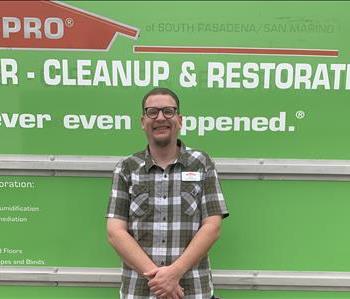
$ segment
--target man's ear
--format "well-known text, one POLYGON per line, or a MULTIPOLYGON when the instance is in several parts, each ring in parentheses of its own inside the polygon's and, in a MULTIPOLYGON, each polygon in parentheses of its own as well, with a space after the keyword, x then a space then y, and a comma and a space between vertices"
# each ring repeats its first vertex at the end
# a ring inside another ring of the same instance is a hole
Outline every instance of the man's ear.
POLYGON ((183 118, 181 114, 178 115, 179 125, 181 129, 182 127, 182 118, 183 118))
POLYGON ((144 120, 144 116, 141 116, 140 122, 141 120, 141 126, 143 130, 144 128, 144 123, 143 125, 144 120))

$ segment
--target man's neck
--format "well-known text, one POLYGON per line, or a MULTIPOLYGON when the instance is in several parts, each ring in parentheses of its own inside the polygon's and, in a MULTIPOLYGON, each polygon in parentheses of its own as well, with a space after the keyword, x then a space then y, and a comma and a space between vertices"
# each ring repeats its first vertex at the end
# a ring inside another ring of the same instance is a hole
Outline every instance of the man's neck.
POLYGON ((149 145, 150 153, 153 159, 156 164, 164 169, 170 164, 174 162, 177 159, 179 151, 179 146, 178 148, 177 143, 173 144, 169 144, 168 146, 162 147, 149 145))

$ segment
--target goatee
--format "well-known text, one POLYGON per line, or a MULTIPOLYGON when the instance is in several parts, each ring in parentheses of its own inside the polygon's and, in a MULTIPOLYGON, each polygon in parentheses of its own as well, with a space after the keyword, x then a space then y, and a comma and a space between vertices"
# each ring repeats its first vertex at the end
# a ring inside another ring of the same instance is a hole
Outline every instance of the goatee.
POLYGON ((171 141, 171 139, 170 138, 167 138, 163 139, 155 139, 154 141, 157 146, 161 147, 165 147, 169 145, 171 141))

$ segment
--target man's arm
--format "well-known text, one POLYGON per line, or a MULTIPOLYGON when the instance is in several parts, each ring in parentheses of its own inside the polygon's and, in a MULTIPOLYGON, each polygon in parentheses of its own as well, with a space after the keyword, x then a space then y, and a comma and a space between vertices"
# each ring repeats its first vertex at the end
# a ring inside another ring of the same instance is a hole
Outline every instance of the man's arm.
MULTIPOLYGON (((129 233, 127 230, 127 222, 122 220, 113 218, 109 218, 107 221, 107 225, 108 241, 122 258, 125 263, 130 267, 138 272, 139 274, 144 275, 145 272, 150 272, 154 271, 158 268, 129 233)), ((172 291, 168 293, 170 299, 180 299, 184 297, 183 289, 177 284, 172 291)))
POLYGON ((172 290, 187 271, 200 262, 201 259, 206 255, 213 244, 219 238, 222 215, 214 215, 206 218, 202 221, 202 225, 183 253, 174 263, 169 266, 159 268, 144 274, 147 275, 155 275, 155 277, 149 281, 149 285, 152 291, 157 295, 161 296, 172 290))
POLYGON ((127 222, 119 219, 112 218, 108 218, 107 222, 107 226, 108 240, 109 242, 126 263, 128 265, 142 275, 144 273, 158 268, 154 263, 147 255, 135 240, 129 233, 127 229, 127 222))
POLYGON ((181 277, 189 270, 199 263, 201 260, 208 252, 211 247, 219 237, 220 233, 220 228, 222 219, 222 215, 213 215, 215 216, 210 216, 204 219, 201 227, 183 253, 172 265, 181 275, 181 277))

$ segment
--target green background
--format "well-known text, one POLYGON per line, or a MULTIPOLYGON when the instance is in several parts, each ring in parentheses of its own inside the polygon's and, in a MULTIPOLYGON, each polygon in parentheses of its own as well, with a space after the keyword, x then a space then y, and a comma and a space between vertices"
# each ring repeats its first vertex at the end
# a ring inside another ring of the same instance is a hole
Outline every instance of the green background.
MULTIPOLYGON (((182 1, 178 2, 66 1, 69 4, 140 29, 140 37, 135 41, 119 35, 109 52, 1 50, 1 58, 15 58, 19 64, 20 86, 0 85, 1 113, 50 113, 55 119, 43 129, 0 128, 0 154, 91 155, 103 155, 124 156, 143 148, 147 144, 139 125, 141 97, 152 87, 91 87, 45 86, 42 71, 44 61, 51 58, 70 60, 70 73, 76 72, 74 64, 78 59, 111 60, 164 60, 170 64, 171 77, 161 85, 172 88, 180 95, 182 114, 198 116, 276 116, 281 110, 288 113, 287 124, 296 126, 296 132, 209 132, 203 137, 190 133, 182 138, 187 145, 201 148, 215 157, 329 159, 349 159, 349 97, 346 90, 319 90, 237 89, 206 88, 207 62, 242 62, 309 63, 315 66, 320 63, 349 63, 349 2, 322 1, 302 2, 260 1, 238 2, 182 1), (132 52, 133 45, 149 45, 333 49, 341 51, 339 58, 225 55, 159 54, 136 54, 132 52), (129 131, 104 130, 64 130, 61 120, 65 114, 125 114, 131 116, 133 129, 129 131), (194 61, 199 80, 196 88, 182 88, 177 81, 183 61, 194 61), (175 29, 182 24, 195 25, 200 24, 238 24, 241 29, 233 32, 183 31, 175 29), (330 30, 287 32, 272 31, 279 25, 320 26, 330 30), (26 71, 36 71, 37 77, 33 80, 26 80, 26 71), (307 113, 304 119, 298 120, 294 115, 299 109, 307 113), (172 24, 173 30, 159 31, 160 24, 172 24)), ((348 213, 350 184, 346 182, 259 181, 225 180, 222 185, 231 216, 224 221, 221 238, 211 251, 213 269, 304 271, 350 271, 348 252, 350 241, 346 229, 350 224, 348 213)), ((0 255, 0 259, 45 259, 45 266, 74 267, 120 267, 119 259, 106 240, 104 216, 112 180, 104 178, 50 177, 1 177, 0 181, 29 180, 35 183, 34 189, 0 188, 1 205, 37 205, 42 212, 28 214, 29 223, 23 224, 0 224, 0 247, 22 248, 24 255, 0 255)), ((116 290, 112 288, 63 288, 0 286, 0 298, 116 298, 116 290)), ((239 291, 218 290, 218 295, 227 298, 350 298, 350 293, 239 291)), ((26 213, 0 212, 1 217, 26 213)))
POLYGON ((297 127, 295 132, 209 132, 204 136, 198 136, 195 131, 182 138, 188 145, 198 147, 217 157, 236 157, 349 159, 348 122, 349 99, 347 90, 283 90, 274 88, 234 89, 208 88, 206 84, 208 62, 239 62, 310 63, 313 67, 321 63, 349 63, 349 42, 347 37, 350 27, 348 16, 350 2, 319 1, 302 2, 254 1, 245 2, 215 1, 193 2, 189 1, 171 2, 67 1, 71 5, 140 29, 140 36, 136 41, 120 35, 108 52, 8 50, 1 50, 1 57, 17 59, 19 66, 20 84, 16 86, 1 85, 1 112, 14 113, 50 113, 54 119, 43 129, 0 128, 1 145, 0 154, 59 154, 82 155, 127 155, 145 146, 145 140, 139 124, 141 97, 153 87, 129 87, 49 86, 45 85, 42 74, 44 61, 48 59, 69 59, 71 76, 76 72, 76 59, 91 59, 93 64, 99 59, 108 61, 117 60, 145 61, 164 60, 170 64, 170 78, 160 85, 172 88, 180 95, 183 115, 204 116, 261 116, 272 117, 283 111, 287 111, 287 124, 297 127), (195 46, 326 49, 339 49, 339 58, 321 57, 297 57, 241 55, 150 54, 132 53, 134 45, 195 46), (124 114, 132 116, 132 130, 68 130, 63 128, 62 119, 65 114, 124 114), (183 61, 194 61, 199 84, 193 88, 180 87, 178 79, 183 61), (215 32, 214 24, 236 26, 234 30, 215 32), (31 81, 25 78, 26 71, 35 71, 37 77, 31 81), (297 119, 294 114, 301 109, 307 115, 302 119, 297 119), (180 29, 196 27, 203 23, 209 29, 180 29), (300 29, 292 31, 291 27, 300 29))
MULTIPOLYGON (((7 286, 5 287, 1 287, 1 291, 0 298, 5 299, 12 299, 23 298, 34 299, 38 298, 53 299, 104 299, 119 298, 115 289, 111 288, 82 288, 60 287, 53 288, 45 287, 15 287, 7 286)), ((252 299, 250 298, 259 299, 323 299, 323 298, 342 299, 349 298, 349 293, 343 292, 305 292, 297 291, 293 292, 281 291, 249 291, 219 290, 215 293, 222 298, 229 299, 252 299)))
MULTIPOLYGON (((350 263, 348 255, 349 238, 343 229, 350 226, 350 219, 347 212, 350 208, 348 197, 350 186, 349 182, 310 182, 284 181, 222 180, 222 186, 231 217, 225 219, 220 239, 211 251, 212 265, 214 269, 317 271, 350 271, 350 263)), ((87 267, 116 267, 120 265, 117 256, 107 243, 105 232, 105 215, 111 183, 109 178, 37 177, 30 180, 36 184, 34 189, 0 189, 1 205, 31 205, 40 207, 40 213, 0 212, 0 217, 17 216, 28 216, 28 223, 1 223, 0 234, 7 237, 1 240, 1 247, 24 249, 24 255, 1 254, 1 259, 43 258, 47 261, 46 266, 87 267)), ((25 177, 2 177, 6 180, 29 180, 25 177)))
MULTIPOLYGON (((311 182, 289 181, 222 180, 223 191, 231 214, 224 222, 220 240, 215 244, 210 254, 213 269, 251 270, 312 271, 349 271, 350 263, 348 258, 349 238, 343 229, 350 226, 350 220, 347 212, 350 208, 348 197, 350 186, 349 182, 311 182)), ((0 254, 0 260, 33 259, 42 259, 46 262, 45 266, 60 267, 120 267, 119 259, 106 240, 104 216, 108 200, 111 180, 106 178, 47 177, 2 177, 2 181, 32 181, 35 187, 30 189, 0 189, 0 196, 3 206, 14 204, 37 206, 41 209, 40 213, 0 212, 1 217, 18 215, 28 217, 29 221, 25 224, 12 224, 0 223, 0 235, 7 237, 1 240, 0 247, 16 248, 23 249, 24 253, 19 255, 0 254)), ((65 295, 69 298, 115 298, 117 290, 111 289, 55 288, 11 287, 0 287, 0 298, 20 298, 22 293, 43 298, 60 298, 65 295)), ((222 290, 217 293, 224 298, 348 298, 345 294, 304 292, 279 292, 227 291, 222 290)))
MULTIPOLYGON (((34 299, 38 298, 55 299, 103 299, 120 298, 117 294, 117 290, 110 288, 82 288, 60 287, 55 288, 41 287, 15 287, 7 286, 1 288, 2 293, 0 294, 0 298, 5 299, 12 299, 23 298, 34 299)), ((343 292, 304 292, 298 291, 294 292, 278 291, 250 291, 218 290, 217 295, 226 299, 230 298, 235 299, 296 299, 294 298, 303 299, 320 299, 327 298, 342 299, 349 298, 349 293, 343 292)))

